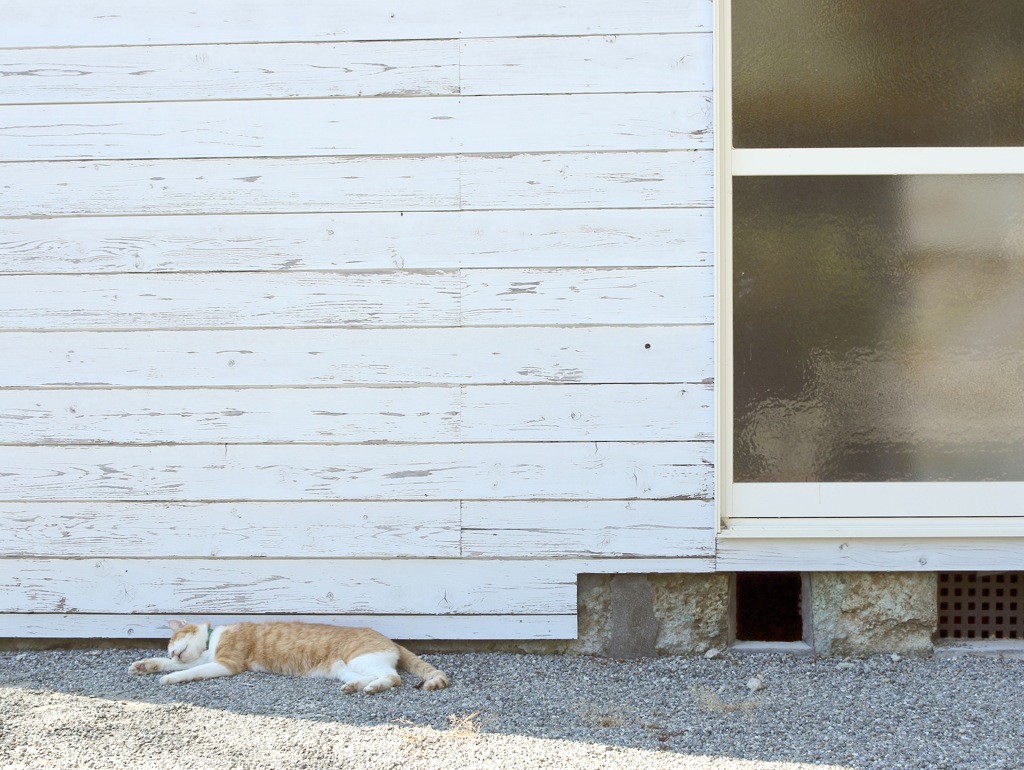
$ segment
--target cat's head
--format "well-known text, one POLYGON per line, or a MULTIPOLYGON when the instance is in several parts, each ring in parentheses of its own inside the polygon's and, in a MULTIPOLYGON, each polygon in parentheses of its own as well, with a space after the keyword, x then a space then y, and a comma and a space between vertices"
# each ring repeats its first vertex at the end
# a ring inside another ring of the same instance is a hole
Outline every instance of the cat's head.
POLYGON ((198 659, 208 648, 210 629, 210 623, 196 624, 176 619, 172 619, 167 622, 173 633, 168 643, 168 657, 183 663, 190 663, 198 659))

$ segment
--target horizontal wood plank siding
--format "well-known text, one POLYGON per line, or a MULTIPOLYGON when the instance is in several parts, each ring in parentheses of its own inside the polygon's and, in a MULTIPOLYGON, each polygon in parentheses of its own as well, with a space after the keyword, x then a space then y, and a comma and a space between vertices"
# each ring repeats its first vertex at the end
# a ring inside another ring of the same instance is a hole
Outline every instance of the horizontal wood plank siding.
POLYGON ((705 207, 711 204, 712 159, 710 151, 587 153, 480 156, 256 158, 133 161, 12 163, 1 164, 0 211, 15 217, 102 215, 229 213, 271 213, 401 211, 540 209, 544 208, 705 207))
POLYGON ((711 445, 707 442, 630 443, 572 442, 528 443, 499 444, 371 445, 235 445, 0 447, 0 467, 4 468, 4 500, 362 500, 483 499, 587 499, 708 498, 712 483, 711 445))
POLYGON ((459 40, 451 39, 365 42, 246 44, 218 45, 214 44, 106 47, 13 49, 0 52, 0 71, 3 75, 0 104, 59 104, 121 102, 182 102, 231 100, 456 95, 460 93, 459 40))
POLYGON ((0 560, 0 583, 6 587, 0 598, 0 612, 20 612, 26 606, 33 606, 37 612, 212 613, 385 614, 487 615, 492 614, 570 614, 576 609, 575 575, 570 575, 560 562, 497 560, 487 563, 487 581, 475 579, 481 564, 471 560, 388 559, 384 560, 349 559, 345 560, 260 559, 240 561, 217 559, 24 559, 0 560))
POLYGON ((373 502, 234 502, 230 503, 148 502, 42 502, 37 499, 26 503, 5 503, 0 529, 0 558, 15 557, 71 558, 130 558, 145 554, 152 558, 287 558, 300 555, 304 558, 456 558, 461 556, 459 501, 373 502))
POLYGON ((710 441, 712 437, 712 393, 710 384, 570 385, 543 388, 512 386, 190 389, 119 389, 115 400, 107 389, 0 389, 0 437, 10 445, 193 443, 406 443, 538 441, 710 441))
MULTIPOLYGON (((365 3, 358 0, 306 0, 282 13, 264 3, 241 4, 233 0, 188 0, 160 5, 142 5, 134 0, 104 0, 101 7, 58 0, 41 0, 30 4, 20 3, 9 8, 0 35, 0 47, 98 46, 351 40, 357 41, 450 38, 599 35, 678 32, 711 33, 713 13, 711 0, 635 0, 625 5, 617 0, 565 0, 556 4, 543 0, 524 0, 514 6, 495 0, 445 0, 425 5, 419 0, 395 0, 386 4, 365 3)), ((710 70, 710 59, 703 64, 710 70)))
POLYGON ((706 535, 714 525, 713 503, 699 500, 522 502, 508 501, 402 501, 196 502, 47 502, 6 503, 0 538, 0 558, 132 558, 145 551, 151 558, 290 558, 299 553, 303 559, 346 558, 613 558, 712 557, 712 545, 706 535))
POLYGON ((641 209, 352 213, 267 216, 254 214, 99 217, 5 220, 0 228, 0 273, 75 275, 90 272, 232 272, 255 271, 573 267, 710 266, 713 261, 713 227, 711 210, 703 208, 641 209))
POLYGON ((356 157, 197 159, 138 161, 11 163, 0 165, 0 175, 8 182, 0 191, 0 211, 15 217, 205 213, 286 213, 315 211, 456 210, 460 207, 459 158, 455 156, 422 157, 356 157))
POLYGON ((612 325, 619 323, 654 325, 673 323, 711 324, 709 303, 713 297, 713 270, 709 267, 674 268, 613 269, 481 270, 370 273, 304 272, 272 273, 158 274, 7 276, 0 285, 0 313, 9 329, 44 330, 77 329, 140 329, 343 326, 347 328, 377 327, 540 326, 558 324, 612 325))
POLYGON ((712 557, 714 544, 706 535, 715 527, 713 502, 704 500, 640 501, 591 501, 560 504, 532 502, 520 503, 504 501, 494 502, 466 501, 462 508, 463 547, 465 556, 500 558, 587 556, 643 557, 647 556, 712 557))
POLYGON ((646 34, 642 35, 591 35, 569 38, 540 37, 536 38, 502 38, 467 40, 460 42, 460 94, 466 95, 560 93, 564 94, 649 92, 656 93, 687 92, 710 92, 712 88, 711 70, 706 65, 711 59, 711 36, 706 34, 646 34))
POLYGON ((201 615, 215 620, 286 617, 372 625, 397 638, 570 638, 576 634, 576 579, 580 573, 711 571, 715 567, 713 483, 713 254, 710 0, 465 2, 315 0, 290 7, 219 0, 146 6, 123 0, 41 0, 9 9, 0 31, 0 555, 0 636, 164 637, 167 617, 201 615))
POLYGON ((282 100, 137 104, 37 105, 0 108, 0 138, 5 160, 26 161, 209 158, 418 155, 545 152, 555 145, 564 152, 711 149, 710 98, 704 93, 624 94, 557 96, 512 96, 461 98, 410 98, 282 100), (543 121, 523 118, 543 114, 543 121))
POLYGON ((689 34, 495 38, 304 44, 262 44, 147 46, 7 50, 0 57, 0 104, 62 104, 114 102, 172 102, 259 99, 515 95, 710 91, 710 36, 689 34))
POLYGON ((713 376, 712 328, 707 325, 644 327, 537 327, 394 329, 274 329, 86 332, 7 332, 2 340, 8 365, 0 370, 0 385, 18 387, 53 386, 61 387, 108 386, 240 387, 290 385, 372 385, 592 383, 671 383, 702 382, 713 376))

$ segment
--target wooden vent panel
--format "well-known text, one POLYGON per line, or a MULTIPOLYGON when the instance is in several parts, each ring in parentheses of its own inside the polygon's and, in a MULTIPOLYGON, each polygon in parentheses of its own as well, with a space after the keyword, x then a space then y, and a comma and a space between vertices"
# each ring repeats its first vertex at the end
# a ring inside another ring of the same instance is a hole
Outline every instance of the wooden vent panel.
POLYGON ((983 640, 990 639, 1024 639, 1024 572, 985 573, 975 572, 939 573, 938 602, 939 615, 938 634, 941 639, 983 640))

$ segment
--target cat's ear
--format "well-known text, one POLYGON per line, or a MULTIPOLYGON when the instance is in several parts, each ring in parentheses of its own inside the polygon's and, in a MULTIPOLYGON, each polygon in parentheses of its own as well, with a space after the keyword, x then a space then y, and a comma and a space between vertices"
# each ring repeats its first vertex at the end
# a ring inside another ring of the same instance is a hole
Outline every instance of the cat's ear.
POLYGON ((181 620, 177 619, 169 619, 168 622, 168 626, 174 631, 179 631, 186 625, 186 621, 181 620))

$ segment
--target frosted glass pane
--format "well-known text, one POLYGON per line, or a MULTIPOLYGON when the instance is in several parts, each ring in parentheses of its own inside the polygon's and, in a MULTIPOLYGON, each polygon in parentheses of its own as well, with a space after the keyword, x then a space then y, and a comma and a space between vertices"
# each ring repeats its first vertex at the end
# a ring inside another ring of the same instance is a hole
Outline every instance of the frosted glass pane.
POLYGON ((1003 146, 1024 144, 1024 3, 1019 0, 987 0, 981 3, 947 0, 912 2, 905 0, 733 0, 733 75, 734 145, 740 147, 938 146, 1003 146))
POLYGON ((741 178, 734 179, 734 296, 735 476, 737 481, 1024 481, 1024 176, 825 177, 741 178))

